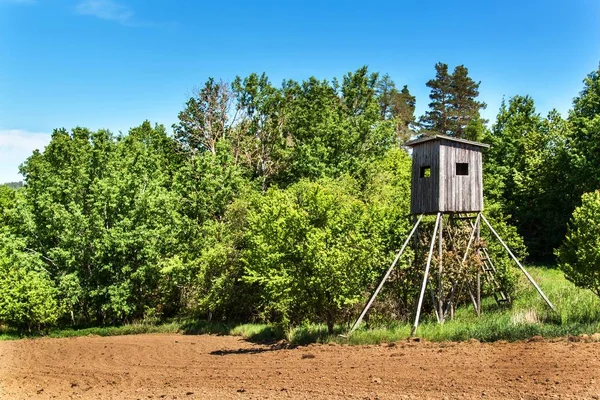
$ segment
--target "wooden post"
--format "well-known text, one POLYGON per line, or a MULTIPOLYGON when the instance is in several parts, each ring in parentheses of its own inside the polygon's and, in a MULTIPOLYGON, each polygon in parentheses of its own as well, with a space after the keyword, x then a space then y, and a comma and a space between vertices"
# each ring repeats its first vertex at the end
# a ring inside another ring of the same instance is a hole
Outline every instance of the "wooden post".
MULTIPOLYGON (((413 238, 415 252, 414 256, 414 260, 416 263, 419 259, 420 243, 420 231, 418 227, 416 228, 413 238)), ((421 214, 421 218, 422 216, 424 214, 421 214)))
POLYGON ((433 309, 438 323, 441 323, 440 315, 439 315, 436 301, 436 297, 434 293, 434 290, 430 283, 431 282, 428 282, 428 286, 429 286, 432 304, 434 305, 433 309))
MULTIPOLYGON (((477 299, 478 309, 477 313, 479 317, 480 316, 482 311, 481 304, 481 268, 478 268, 477 275, 477 299)), ((475 230, 476 228, 476 234, 477 246, 481 245, 480 244, 480 223, 476 223, 474 227, 475 230)))
POLYGON ((429 272, 430 265, 434 247, 437 230, 441 215, 438 211, 435 226, 433 232, 433 236, 431 242, 427 261, 424 276, 419 298, 417 306, 415 320, 413 328, 411 332, 411 336, 415 335, 418 326, 420 315, 424 294, 426 289, 429 272))
POLYGON ((442 259, 443 249, 443 213, 440 218, 439 229, 439 245, 438 243, 439 251, 439 255, 438 278, 438 293, 437 306, 439 318, 438 317, 439 322, 443 324, 444 320, 443 301, 443 265, 442 259))
POLYGON ((552 310, 556 312, 556 309, 537 284, 521 264, 516 257, 505 243, 498 234, 493 228, 485 217, 481 214, 483 220, 495 236, 500 242, 507 251, 512 258, 531 283, 536 289, 541 296, 552 310))
POLYGON ((477 275, 476 293, 477 311, 477 315, 480 316, 481 314, 481 274, 478 268, 477 275))
POLYGON ((397 263, 400 257, 404 251, 422 219, 423 215, 421 214, 410 232, 400 251, 399 252, 377 288, 366 305, 355 323, 347 335, 348 336, 357 328, 364 317, 366 313, 374 301, 376 297, 382 288, 385 282, 389 277, 393 269, 397 263))

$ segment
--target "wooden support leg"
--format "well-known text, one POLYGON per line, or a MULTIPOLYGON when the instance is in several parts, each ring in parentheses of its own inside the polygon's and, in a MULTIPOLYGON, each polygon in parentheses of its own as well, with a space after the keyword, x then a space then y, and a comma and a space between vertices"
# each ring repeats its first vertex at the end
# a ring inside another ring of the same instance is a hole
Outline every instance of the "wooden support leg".
POLYGON ((427 261, 422 285, 418 302, 416 312, 415 321, 411 333, 411 337, 415 334, 418 327, 423 299, 427 284, 430 266, 434 248, 436 235, 441 216, 441 213, 437 213, 436 221, 431 242, 427 261))
POLYGON ((477 308, 477 315, 480 316, 481 314, 481 274, 479 270, 477 272, 476 294, 477 308))
MULTIPOLYGON (((478 313, 477 311, 478 316, 480 316, 482 312, 481 297, 481 268, 478 268, 477 277, 477 295, 478 313)), ((473 228, 476 230, 476 242, 477 246, 480 246, 480 223, 476 223, 473 228)))
POLYGON ((421 214, 418 219, 414 225, 402 247, 390 267, 387 271, 379 285, 371 297, 366 305, 355 323, 351 329, 347 334, 347 336, 354 332, 359 325, 374 301, 378 294, 382 288, 385 282, 389 277, 408 244, 422 219, 423 215, 421 214))
POLYGON ((444 314, 443 305, 444 301, 443 296, 443 264, 442 260, 443 256, 443 214, 440 219, 439 227, 438 244, 439 259, 438 272, 438 293, 437 306, 438 322, 443 324, 444 320, 444 314))
POLYGON ((435 306, 433 307, 437 322, 441 324, 441 320, 440 315, 438 310, 435 296, 433 287, 432 287, 430 283, 428 286, 429 286, 432 303, 435 306))
POLYGON ((516 257, 509 248, 490 224, 488 220, 481 214, 483 220, 491 231, 500 242, 507 251, 512 258, 531 283, 536 289, 541 296, 552 310, 556 312, 556 309, 537 284, 521 264, 516 257))

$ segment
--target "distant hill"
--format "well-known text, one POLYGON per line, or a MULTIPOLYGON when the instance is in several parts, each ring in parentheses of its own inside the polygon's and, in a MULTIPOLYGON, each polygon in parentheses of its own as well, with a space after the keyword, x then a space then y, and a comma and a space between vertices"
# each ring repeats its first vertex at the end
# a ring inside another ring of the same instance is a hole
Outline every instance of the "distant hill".
POLYGON ((5 183, 5 185, 11 188, 16 190, 24 186, 23 181, 18 181, 20 182, 11 182, 5 183))

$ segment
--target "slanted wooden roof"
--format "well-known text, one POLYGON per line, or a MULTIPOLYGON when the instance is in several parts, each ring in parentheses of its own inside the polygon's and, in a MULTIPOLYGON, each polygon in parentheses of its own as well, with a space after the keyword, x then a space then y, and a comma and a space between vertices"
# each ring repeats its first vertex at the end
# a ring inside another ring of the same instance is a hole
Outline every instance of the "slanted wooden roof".
POLYGON ((457 138, 445 135, 435 135, 433 136, 424 136, 420 138, 409 141, 405 143, 405 146, 412 147, 416 146, 429 141, 436 140, 445 140, 476 146, 485 148, 489 148, 491 146, 488 144, 462 139, 457 138))

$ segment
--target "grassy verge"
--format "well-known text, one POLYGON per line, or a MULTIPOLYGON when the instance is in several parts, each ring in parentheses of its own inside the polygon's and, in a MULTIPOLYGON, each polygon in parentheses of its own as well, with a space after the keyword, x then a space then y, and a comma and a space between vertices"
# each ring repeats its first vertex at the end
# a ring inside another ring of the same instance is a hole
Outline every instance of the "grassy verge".
MULTIPOLYGON (((431 341, 458 341, 472 339, 484 341, 506 340, 511 341, 525 339, 533 336, 554 337, 571 335, 592 334, 600 331, 600 299, 587 290, 579 289, 565 279, 561 271, 556 269, 539 267, 529 267, 528 271, 557 309, 557 313, 553 312, 524 277, 520 280, 518 294, 510 309, 498 309, 490 298, 483 305, 483 315, 478 318, 471 307, 464 307, 457 310, 455 319, 440 325, 427 317, 419 327, 418 336, 431 341)), ((397 324, 356 331, 348 340, 350 344, 369 344, 406 339, 410 333, 410 324, 397 324)))
MULTIPOLYGON (((507 309, 499 309, 492 299, 486 299, 483 304, 483 316, 477 317, 472 307, 462 307, 457 310, 455 319, 442 325, 438 324, 432 316, 424 316, 417 333, 419 337, 431 341, 462 341, 472 339, 486 342, 500 340, 515 341, 537 336, 548 338, 573 335, 591 334, 600 332, 600 299, 588 290, 579 289, 565 279, 561 271, 552 268, 536 267, 529 267, 528 271, 557 309, 557 314, 550 309, 524 276, 520 278, 518 293, 512 307, 507 309)), ((389 323, 384 325, 359 329, 348 338, 338 336, 349 330, 348 326, 337 326, 335 335, 329 336, 324 325, 311 325, 294 328, 288 332, 288 340, 293 343, 332 342, 355 344, 374 344, 404 340, 410 336, 411 323, 389 323)))
MULTIPOLYGON (((510 309, 499 309, 491 299, 484 300, 482 316, 478 318, 471 307, 458 308, 454 319, 440 326, 431 316, 425 316, 419 327, 418 336, 429 341, 459 341, 473 339, 484 341, 506 340, 511 341, 529 338, 533 336, 554 337, 571 335, 592 334, 600 331, 600 300, 589 291, 577 288, 565 279, 559 270, 540 267, 531 267, 527 269, 557 308, 557 313, 552 312, 525 278, 521 279, 517 298, 510 309)), ((328 335, 326 326, 317 324, 304 325, 285 331, 280 327, 269 324, 242 324, 189 320, 177 320, 164 324, 134 324, 115 327, 103 327, 80 329, 65 329, 47 332, 45 337, 106 336, 151 333, 213 334, 241 336, 251 341, 262 342, 286 339, 292 344, 324 343, 331 342, 355 344, 375 344, 408 339, 412 324, 398 322, 358 329, 349 339, 340 336, 350 328, 346 325, 335 326, 335 335, 328 335)), ((29 336, 0 329, 0 340, 15 339, 29 336)))

